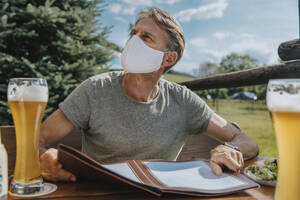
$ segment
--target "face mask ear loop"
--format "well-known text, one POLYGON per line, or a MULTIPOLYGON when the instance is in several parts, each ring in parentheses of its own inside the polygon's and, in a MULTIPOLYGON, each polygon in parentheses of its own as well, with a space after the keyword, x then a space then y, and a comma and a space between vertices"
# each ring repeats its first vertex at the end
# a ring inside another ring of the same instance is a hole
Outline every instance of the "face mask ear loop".
MULTIPOLYGON (((166 50, 162 51, 164 54, 165 57, 166 52, 167 53, 171 51, 167 48, 166 50)), ((163 73, 160 77, 160 79, 163 78, 163 73)), ((156 73, 159 69, 160 70, 161 67, 157 70, 155 71, 156 73)), ((162 62, 164 61, 164 58, 163 58, 162 62)), ((161 62, 161 66, 162 66, 162 64, 161 62)))

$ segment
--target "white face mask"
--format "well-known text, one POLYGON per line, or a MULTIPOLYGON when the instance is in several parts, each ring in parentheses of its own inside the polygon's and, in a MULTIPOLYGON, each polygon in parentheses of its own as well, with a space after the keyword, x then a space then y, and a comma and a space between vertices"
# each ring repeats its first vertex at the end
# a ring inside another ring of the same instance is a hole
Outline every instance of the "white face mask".
POLYGON ((164 52, 157 50, 151 48, 146 45, 138 36, 134 35, 131 39, 128 40, 126 44, 122 53, 121 59, 121 63, 124 70, 130 73, 150 73, 156 71, 160 68, 161 65, 163 60, 164 52))

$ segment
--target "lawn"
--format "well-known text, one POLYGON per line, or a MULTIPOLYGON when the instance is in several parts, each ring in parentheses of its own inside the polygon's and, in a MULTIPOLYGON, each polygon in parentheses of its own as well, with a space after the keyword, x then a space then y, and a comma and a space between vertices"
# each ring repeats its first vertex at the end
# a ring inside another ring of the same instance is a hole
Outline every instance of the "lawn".
POLYGON ((271 157, 277 157, 275 139, 271 120, 269 116, 269 113, 264 102, 256 102, 254 103, 245 101, 227 100, 218 100, 218 104, 215 104, 211 101, 207 101, 208 105, 220 115, 224 118, 230 121, 233 121, 238 123, 242 129, 242 131, 252 138, 256 140, 260 148, 260 152, 259 156, 266 157, 266 156, 271 157))
POLYGON ((165 74, 164 77, 166 80, 174 82, 181 82, 193 80, 195 79, 194 77, 186 76, 175 74, 165 74))

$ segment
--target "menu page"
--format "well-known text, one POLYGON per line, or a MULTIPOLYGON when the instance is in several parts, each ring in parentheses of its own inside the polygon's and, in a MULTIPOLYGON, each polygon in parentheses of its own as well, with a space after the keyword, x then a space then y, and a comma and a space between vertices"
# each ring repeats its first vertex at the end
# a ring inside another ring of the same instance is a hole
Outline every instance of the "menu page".
POLYGON ((121 163, 119 164, 110 164, 102 165, 106 168, 120 175, 124 176, 124 177, 139 183, 141 183, 140 181, 135 175, 127 164, 128 163, 121 163))
POLYGON ((170 187, 176 187, 193 188, 207 190, 218 190, 229 189, 234 187, 247 185, 247 183, 241 180, 236 177, 226 173, 223 173, 223 175, 219 176, 214 175, 210 168, 209 163, 204 161, 191 161, 187 162, 143 162, 159 180, 164 184, 170 187))

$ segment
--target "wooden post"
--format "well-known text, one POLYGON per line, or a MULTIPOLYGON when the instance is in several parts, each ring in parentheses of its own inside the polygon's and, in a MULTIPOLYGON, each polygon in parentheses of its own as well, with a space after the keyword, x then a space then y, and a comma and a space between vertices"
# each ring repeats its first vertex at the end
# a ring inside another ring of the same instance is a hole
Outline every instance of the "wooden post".
POLYGON ((204 78, 178 83, 185 86, 192 90, 196 90, 211 89, 222 88, 239 87, 244 86, 255 85, 268 83, 269 79, 290 78, 300 78, 300 61, 292 62, 262 67, 234 72, 224 74, 220 74, 205 78, 204 78))
POLYGON ((298 24, 299 36, 300 38, 300 0, 298 0, 298 24))

